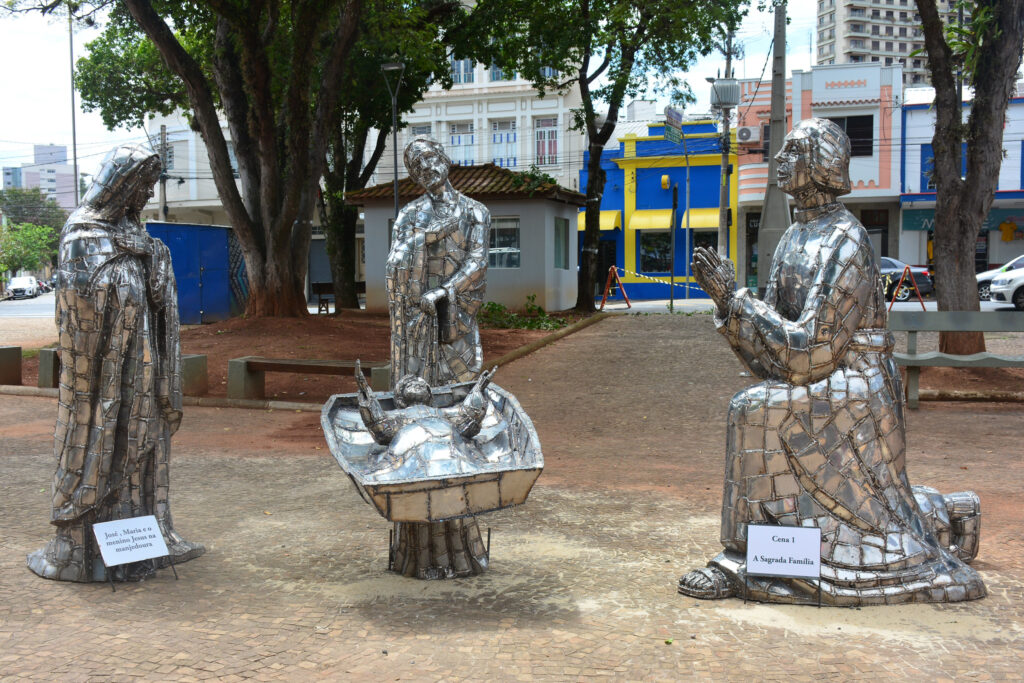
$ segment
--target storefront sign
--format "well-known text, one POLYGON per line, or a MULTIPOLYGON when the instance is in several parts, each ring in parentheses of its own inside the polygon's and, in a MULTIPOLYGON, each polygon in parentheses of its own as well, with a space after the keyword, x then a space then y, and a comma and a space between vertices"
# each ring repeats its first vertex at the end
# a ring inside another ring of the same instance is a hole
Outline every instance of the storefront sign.
POLYGON ((747 549, 746 566, 747 574, 753 576, 770 576, 812 578, 820 578, 821 539, 821 529, 814 527, 806 527, 747 525, 747 549))

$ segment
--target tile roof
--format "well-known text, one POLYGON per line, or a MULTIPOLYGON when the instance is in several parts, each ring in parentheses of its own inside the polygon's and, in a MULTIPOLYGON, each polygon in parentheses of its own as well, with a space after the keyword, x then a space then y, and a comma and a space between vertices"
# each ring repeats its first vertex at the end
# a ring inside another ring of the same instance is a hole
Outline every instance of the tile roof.
MULTIPOLYGON (((585 203, 585 195, 550 182, 541 184, 531 190, 520 180, 525 174, 487 163, 473 166, 452 166, 449 172, 449 179, 455 189, 472 198, 481 201, 489 199, 496 200, 543 198, 583 207, 585 203)), ((377 201, 393 201, 393 182, 389 182, 346 193, 346 203, 360 205, 377 201)), ((425 190, 409 178, 399 179, 399 200, 402 205, 422 195, 425 190)))

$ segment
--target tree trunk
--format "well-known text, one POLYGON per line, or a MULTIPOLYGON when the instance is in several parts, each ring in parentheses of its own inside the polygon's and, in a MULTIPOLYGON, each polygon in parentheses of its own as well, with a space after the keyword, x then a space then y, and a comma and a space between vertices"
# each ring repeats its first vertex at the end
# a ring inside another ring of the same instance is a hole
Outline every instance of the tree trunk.
POLYGON ((605 172, 601 166, 604 145, 590 143, 587 171, 586 204, 584 243, 581 255, 578 277, 578 295, 575 309, 582 312, 592 312, 596 311, 594 287, 598 280, 597 266, 600 235, 600 221, 601 203, 606 177, 605 172))
POLYGON ((356 285, 357 270, 356 265, 356 230, 358 219, 358 207, 344 205, 343 201, 331 199, 328 219, 324 226, 327 250, 331 266, 336 313, 345 308, 359 308, 358 295, 356 285))
MULTIPOLYGON (((972 5, 975 16, 968 25, 975 52, 973 71, 964 74, 968 85, 975 87, 968 122, 963 123, 963 110, 954 70, 961 68, 945 37, 945 28, 939 14, 936 0, 917 0, 928 57, 928 66, 935 92, 936 127, 932 143, 934 155, 934 175, 936 187, 935 237, 936 295, 939 310, 980 310, 975 274, 975 256, 976 240, 993 201, 1003 153, 1002 143, 1006 109, 1021 60, 1021 45, 1024 40, 1024 0, 982 0, 972 5), (962 141, 967 143, 966 175, 963 175, 962 141), (991 22, 975 22, 974 18, 983 16, 990 12, 991 22)), ((939 351, 956 354, 971 354, 986 350, 983 333, 941 332, 939 351)))

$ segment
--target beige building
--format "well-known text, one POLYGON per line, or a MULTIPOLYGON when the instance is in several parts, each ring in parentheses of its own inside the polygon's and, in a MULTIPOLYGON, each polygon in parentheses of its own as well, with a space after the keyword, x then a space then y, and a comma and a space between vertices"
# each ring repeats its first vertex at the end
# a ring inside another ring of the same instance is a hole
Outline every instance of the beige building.
MULTIPOLYGON (((816 65, 877 63, 883 66, 903 66, 903 85, 924 84, 929 82, 921 21, 915 0, 817 0, 817 38, 816 65)), ((948 21, 956 22, 958 18, 955 0, 937 0, 940 15, 948 21)))

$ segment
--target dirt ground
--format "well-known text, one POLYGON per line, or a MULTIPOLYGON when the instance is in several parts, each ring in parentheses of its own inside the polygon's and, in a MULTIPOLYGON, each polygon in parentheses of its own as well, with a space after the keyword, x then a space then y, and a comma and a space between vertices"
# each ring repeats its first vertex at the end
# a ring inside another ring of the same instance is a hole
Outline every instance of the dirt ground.
MULTIPOLYGON (((339 316, 311 315, 305 318, 232 319, 221 323, 185 327, 182 332, 182 352, 188 354, 206 354, 209 376, 209 396, 222 397, 226 395, 227 363, 229 359, 250 355, 274 358, 385 361, 389 358, 389 330, 387 314, 346 310, 339 316)), ((920 386, 925 389, 1024 392, 1024 369, 1004 369, 923 368, 920 386)), ((345 376, 268 373, 266 379, 266 398, 303 402, 322 402, 334 394, 355 391, 354 378, 345 376)), ((0 345, 19 345, 27 350, 54 345, 58 339, 53 319, 6 319, 0 322, 0 345)), ((486 364, 519 347, 550 334, 546 331, 483 329, 481 333, 486 364)), ((986 341, 988 351, 1009 355, 1024 354, 1024 334, 987 334, 986 341)), ((31 356, 23 362, 23 385, 36 386, 39 360, 31 356)), ((920 333, 918 351, 938 350, 938 333, 920 333)), ((906 348, 905 334, 897 334, 897 350, 906 348)))
MULTIPOLYGON (((1024 641, 1024 533, 1019 495, 1024 483, 1020 404, 929 403, 907 414, 909 480, 946 491, 974 489, 983 499, 982 551, 975 564, 989 588, 989 597, 972 603, 838 609, 695 601, 675 593, 679 575, 704 563, 718 551, 726 409, 731 395, 753 382, 705 315, 613 316, 501 368, 494 381, 515 394, 535 424, 545 454, 545 470, 525 506, 482 516, 481 525, 493 529, 492 566, 483 576, 451 582, 418 582, 385 571, 388 524, 358 497, 327 450, 317 413, 189 407, 174 441, 173 507, 176 527, 188 539, 206 543, 207 554, 179 568, 180 582, 166 571, 146 583, 117 588, 43 582, 24 568, 24 556, 48 538, 54 399, 0 396, 0 620, 0 677, 84 680, 592 680, 601 677, 617 680, 1020 680, 1024 641)), ((1006 340, 1022 354, 1024 341, 1006 340)))

